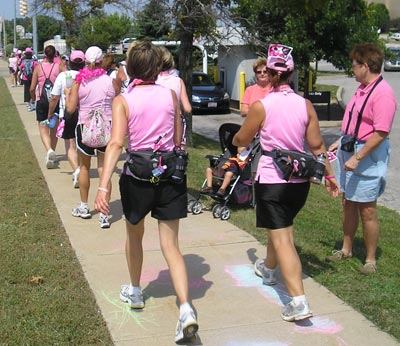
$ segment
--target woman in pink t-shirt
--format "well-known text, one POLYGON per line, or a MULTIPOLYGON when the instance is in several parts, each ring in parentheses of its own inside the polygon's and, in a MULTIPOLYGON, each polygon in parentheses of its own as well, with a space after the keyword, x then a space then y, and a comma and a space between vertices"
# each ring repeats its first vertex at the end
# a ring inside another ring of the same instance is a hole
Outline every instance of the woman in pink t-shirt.
POLYGON ((267 58, 261 57, 254 62, 253 66, 253 70, 255 74, 256 79, 256 83, 247 87, 242 98, 240 106, 240 113, 242 117, 246 116, 248 112, 250 107, 254 102, 259 100, 265 97, 269 93, 271 89, 271 85, 269 79, 269 75, 267 72, 266 63, 267 65, 267 58))
MULTIPOLYGON (((293 222, 295 217, 305 204, 310 186, 309 181, 303 178, 296 178, 290 177, 286 181, 274 164, 273 158, 269 154, 275 148, 305 152, 304 143, 306 141, 314 157, 327 152, 319 128, 317 115, 310 101, 303 98, 293 92, 289 85, 289 79, 294 69, 294 63, 291 54, 292 48, 278 44, 271 44, 269 49, 267 65, 273 90, 263 99, 253 103, 241 128, 232 141, 235 146, 248 146, 258 131, 263 154, 259 161, 255 184, 257 227, 266 228, 268 239, 266 260, 262 259, 255 261, 255 273, 263 278, 263 284, 270 285, 276 284, 275 270, 278 264, 289 294, 292 298, 291 302, 282 308, 281 317, 288 322, 312 317, 312 312, 305 296, 302 280, 302 269, 300 260, 294 244, 294 233, 293 222)), ((339 194, 338 186, 328 160, 325 158, 325 182, 327 191, 332 193, 335 198, 339 194)))
POLYGON ((386 183, 386 175, 390 154, 389 136, 397 106, 396 98, 392 89, 386 81, 382 79, 381 70, 383 62, 383 52, 378 46, 365 42, 354 47, 350 54, 352 61, 352 69, 356 80, 361 84, 347 106, 342 124, 342 133, 352 136, 357 138, 353 148, 346 148, 343 144, 343 136, 330 146, 329 150, 336 152, 338 157, 337 174, 343 194, 343 242, 341 250, 334 250, 332 255, 327 257, 326 261, 340 261, 352 257, 352 247, 358 224, 361 217, 366 253, 365 263, 360 273, 367 275, 377 272, 376 259, 376 252, 379 235, 379 228, 376 205, 378 197, 384 192, 386 183), (357 124, 359 116, 361 116, 358 131, 357 124))

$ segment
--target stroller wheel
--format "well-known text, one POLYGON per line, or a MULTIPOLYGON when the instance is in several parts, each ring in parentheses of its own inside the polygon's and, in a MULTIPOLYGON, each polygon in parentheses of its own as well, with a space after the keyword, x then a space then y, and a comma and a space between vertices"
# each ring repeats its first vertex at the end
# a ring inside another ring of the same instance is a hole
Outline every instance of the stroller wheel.
POLYGON ((192 212, 192 210, 193 204, 197 201, 195 200, 190 200, 188 201, 187 210, 188 212, 192 212))
POLYGON ((221 220, 228 220, 230 217, 230 213, 231 213, 229 208, 225 206, 221 208, 220 215, 221 220))
POLYGON ((220 218, 221 214, 221 210, 222 208, 221 204, 215 204, 212 209, 212 213, 214 218, 220 218))
POLYGON ((201 202, 197 201, 195 201, 192 206, 191 210, 194 215, 196 215, 200 214, 202 210, 202 206, 201 202))

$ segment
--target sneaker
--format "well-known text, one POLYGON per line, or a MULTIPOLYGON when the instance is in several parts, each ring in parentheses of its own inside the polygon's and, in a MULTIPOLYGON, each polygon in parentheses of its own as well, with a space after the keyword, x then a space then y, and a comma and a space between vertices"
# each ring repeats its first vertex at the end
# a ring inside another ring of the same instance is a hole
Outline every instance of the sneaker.
POLYGON ((46 156, 46 168, 48 169, 52 169, 56 168, 57 164, 57 157, 55 151, 51 149, 49 149, 46 156))
POLYGON ((106 229, 104 228, 108 228, 110 227, 109 216, 102 213, 100 213, 99 216, 99 223, 101 228, 106 229))
POLYGON ((269 270, 265 267, 264 260, 265 259, 257 259, 254 265, 255 274, 263 279, 263 284, 266 285, 273 285, 277 284, 277 280, 275 275, 275 271, 271 270, 269 270))
POLYGON ((188 312, 187 312, 180 316, 180 317, 177 323, 176 329, 175 342, 178 343, 183 342, 190 341, 194 338, 199 327, 196 318, 195 314, 193 310, 192 310, 188 312))
POLYGON ((121 286, 120 295, 120 300, 124 302, 129 304, 132 309, 143 309, 145 305, 144 303, 143 294, 141 290, 140 293, 136 294, 129 295, 129 285, 123 285, 121 286))
POLYGON ((376 264, 370 262, 366 262, 361 270, 361 274, 366 275, 372 274, 377 272, 377 268, 376 264))
POLYGON ((79 168, 77 169, 72 173, 73 181, 73 188, 77 189, 78 187, 79 189, 79 175, 80 171, 79 168))
POLYGON ((326 261, 331 262, 336 262, 344 260, 352 257, 352 255, 351 254, 347 255, 344 254, 342 250, 333 250, 331 256, 327 256, 325 259, 326 261))
POLYGON ((302 320, 307 318, 312 317, 312 312, 309 306, 308 302, 301 303, 295 306, 292 300, 291 302, 282 308, 281 316, 283 320, 290 322, 295 321, 302 320))
POLYGON ((78 206, 77 208, 73 208, 72 211, 72 216, 76 217, 80 217, 84 219, 90 219, 91 217, 92 216, 88 207, 84 207, 78 206))

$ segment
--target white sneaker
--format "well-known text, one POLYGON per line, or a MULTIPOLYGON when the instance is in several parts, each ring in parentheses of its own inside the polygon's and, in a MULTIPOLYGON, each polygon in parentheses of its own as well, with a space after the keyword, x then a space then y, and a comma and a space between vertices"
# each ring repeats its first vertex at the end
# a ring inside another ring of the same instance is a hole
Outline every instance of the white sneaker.
POLYGON ((295 321, 302 320, 307 318, 312 317, 313 314, 311 310, 307 301, 296 305, 295 305, 292 300, 291 302, 282 308, 281 316, 283 320, 290 322, 295 321))
POLYGON ((257 259, 254 265, 255 274, 263 279, 263 284, 266 285, 274 285, 278 282, 275 275, 275 271, 271 270, 268 270, 268 268, 266 268, 264 263, 264 259, 257 259))
POLYGON ((129 285, 123 285, 121 286, 120 295, 120 300, 129 304, 132 309, 143 309, 145 305, 144 303, 143 294, 141 290, 140 289, 140 293, 130 295, 129 292, 129 285))
POLYGON ((104 228, 108 228, 110 227, 109 216, 102 213, 100 213, 99 216, 99 223, 101 228, 106 229, 104 228))
POLYGON ((81 207, 80 204, 77 208, 73 208, 72 211, 72 216, 76 217, 80 217, 84 219, 90 219, 92 216, 88 207, 81 207))
POLYGON ((53 169, 57 167, 57 157, 55 151, 51 149, 49 149, 46 156, 46 168, 49 169, 53 169))
POLYGON ((178 343, 188 341, 192 341, 193 337, 194 338, 199 327, 196 318, 195 314, 193 310, 191 310, 181 315, 177 323, 176 329, 175 342, 178 343))
POLYGON ((73 181, 73 186, 75 189, 79 188, 79 179, 80 169, 78 168, 72 173, 73 181))

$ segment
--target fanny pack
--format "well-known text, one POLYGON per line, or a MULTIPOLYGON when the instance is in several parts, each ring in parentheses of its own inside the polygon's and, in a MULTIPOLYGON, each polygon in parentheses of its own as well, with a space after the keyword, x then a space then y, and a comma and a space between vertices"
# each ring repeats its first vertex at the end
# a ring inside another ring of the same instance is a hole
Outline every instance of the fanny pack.
POLYGON ((282 178, 288 182, 292 177, 305 178, 309 178, 313 176, 315 172, 315 167, 316 161, 313 155, 312 155, 297 151, 281 149, 274 149, 271 151, 262 151, 262 154, 271 157, 277 170, 282 173, 282 178))

